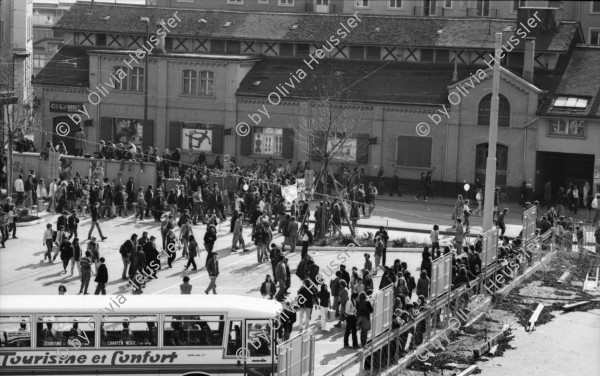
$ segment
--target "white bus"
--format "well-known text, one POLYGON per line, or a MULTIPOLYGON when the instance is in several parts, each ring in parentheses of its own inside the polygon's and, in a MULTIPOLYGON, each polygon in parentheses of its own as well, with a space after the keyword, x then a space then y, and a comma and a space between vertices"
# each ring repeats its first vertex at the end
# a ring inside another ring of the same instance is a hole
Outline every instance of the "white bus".
POLYGON ((177 375, 198 376, 237 375, 262 376, 274 374, 276 370, 273 320, 281 309, 281 304, 275 301, 232 295, 188 295, 44 296, 23 295, 19 296, 0 296, 0 375, 177 375))

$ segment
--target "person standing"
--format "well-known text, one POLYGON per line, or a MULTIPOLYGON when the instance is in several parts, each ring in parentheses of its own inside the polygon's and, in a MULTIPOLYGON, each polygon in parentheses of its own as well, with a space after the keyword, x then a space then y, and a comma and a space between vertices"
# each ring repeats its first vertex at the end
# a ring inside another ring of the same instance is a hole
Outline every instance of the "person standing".
POLYGON ((69 240, 73 237, 78 238, 78 234, 77 229, 78 231, 78 225, 80 221, 78 217, 77 216, 77 212, 78 211, 74 210, 67 220, 67 226, 69 233, 69 240))
POLYGON ((217 294, 216 291, 216 280, 219 274, 219 270, 218 257, 216 253, 214 253, 207 266, 207 270, 209 275, 210 281, 210 283, 208 287, 205 291, 206 294, 209 294, 209 291, 213 290, 213 294, 217 294))
POLYGON ((23 199, 25 191, 23 179, 23 175, 22 176, 21 173, 15 181, 13 186, 17 197, 16 198, 16 207, 19 207, 23 205, 23 199))
POLYGON ((389 238, 388 234, 384 227, 380 225, 380 229, 375 234, 374 238, 380 237, 383 242, 384 246, 383 250, 382 251, 382 266, 385 267, 386 263, 387 245, 389 238))
POLYGON ((291 250, 290 251, 291 253, 295 252, 295 249, 298 238, 298 231, 299 229, 297 221, 296 223, 296 219, 293 215, 289 221, 287 230, 289 242, 291 250))
POLYGON ((148 210, 143 189, 143 187, 139 187, 137 196, 136 200, 137 208, 137 213, 135 214, 136 218, 140 217, 139 218, 140 222, 144 219, 144 212, 148 210))
POLYGON ((464 242, 464 229, 462 223, 462 221, 459 217, 456 221, 455 232, 455 241, 457 249, 462 249, 462 246, 464 242))
POLYGON ((395 171, 394 176, 393 174, 391 188, 389 196, 392 197, 394 193, 398 193, 398 197, 402 197, 402 195, 399 190, 399 180, 398 171, 395 171))
POLYGON ((127 280, 128 268, 130 261, 131 256, 136 249, 138 244, 137 243, 137 234, 132 234, 131 238, 125 241, 121 246, 119 252, 121 256, 123 265, 122 279, 127 280))
POLYGON ((470 200, 466 199, 464 205, 463 210, 464 224, 465 230, 468 234, 470 231, 470 222, 471 210, 469 206, 469 201, 470 200))
POLYGON ((430 234, 430 238, 432 243, 432 248, 431 246, 432 251, 432 255, 435 255, 435 251, 437 250, 439 251, 440 250, 439 237, 439 227, 438 225, 434 225, 432 230, 430 234))
POLYGON ((81 266, 81 284, 79 294, 88 295, 88 288, 91 276, 91 253, 87 250, 85 256, 81 258, 80 264, 81 266))
POLYGON ((183 279, 183 283, 180 284, 180 293, 190 295, 191 293, 192 287, 193 286, 189 283, 190 279, 188 276, 184 276, 183 279))
POLYGON ((298 322, 300 331, 307 330, 310 324, 310 319, 312 314, 313 302, 313 293, 310 288, 311 282, 309 278, 304 279, 302 287, 298 291, 298 303, 300 307, 298 322))
POLYGON ((285 294, 287 278, 285 265, 284 262, 284 257, 280 255, 278 258, 278 262, 275 271, 275 278, 277 282, 278 288, 279 289, 276 295, 276 299, 280 302, 284 301, 284 294, 285 294))
POLYGON ((204 236, 204 246, 207 252, 207 257, 205 263, 205 267, 208 262, 211 257, 212 259, 213 247, 214 249, 214 244, 217 238, 216 233, 216 227, 213 225, 209 225, 204 236))
POLYGON ((96 227, 99 233, 102 240, 108 239, 106 238, 108 237, 103 236, 102 231, 99 224, 99 214, 100 202, 96 202, 94 206, 92 206, 91 211, 91 226, 90 230, 88 234, 88 240, 90 240, 94 229, 96 227))
POLYGON ((176 246, 177 241, 174 230, 170 229, 166 237, 166 246, 165 250, 168 256, 167 260, 169 268, 173 268, 172 267, 173 260, 174 262, 176 258, 176 252, 177 244, 176 246))
POLYGON ((264 299, 267 295, 269 295, 269 299, 273 299, 273 298, 276 293, 276 289, 275 284, 272 280, 270 275, 266 275, 265 281, 261 284, 260 291, 264 299))
POLYGON ((420 274, 420 278, 417 282, 416 291, 417 296, 421 296, 422 294, 426 299, 429 295, 430 278, 428 276, 426 271, 422 270, 420 274))
POLYGON ((339 297, 340 287, 341 277, 341 273, 340 271, 336 271, 335 276, 335 278, 330 281, 330 285, 331 295, 333 298, 333 303, 332 308, 335 312, 335 317, 339 317, 339 297))
POLYGON ((82 127, 79 127, 74 137, 75 137, 75 155, 76 157, 80 157, 84 156, 84 151, 87 151, 86 135, 84 132, 82 127))
POLYGON ((477 209, 474 210, 473 215, 473 216, 477 216, 477 213, 480 213, 481 216, 483 205, 483 194, 482 189, 478 189, 475 197, 478 205, 477 209))
POLYGON ((361 346, 364 348, 367 342, 367 338, 368 332, 371 328, 370 316, 373 311, 373 308, 371 304, 368 300, 365 292, 361 292, 358 298, 358 302, 356 306, 357 324, 361 331, 361 346))
POLYGON ((304 224, 303 227, 302 242, 301 259, 303 259, 307 254, 309 245, 313 243, 313 237, 312 233, 309 229, 309 228, 308 224, 304 224))
POLYGON ((323 283, 320 290, 319 295, 320 317, 321 330, 326 330, 326 325, 330 304, 330 298, 331 296, 329 290, 328 292, 327 284, 323 283))
MULTIPOLYGON (((99 260, 100 258, 99 249, 99 245, 97 242, 95 237, 92 237, 90 241, 88 242, 87 249, 91 254, 92 263, 95 265, 95 268, 97 274, 99 260)), ((81 271, 79 263, 78 265, 78 270, 81 275, 81 271)))
POLYGON ((191 236, 193 236, 191 224, 189 219, 185 219, 180 228, 180 232, 179 239, 180 243, 183 247, 182 257, 184 258, 188 256, 188 252, 189 240, 191 236))
POLYGON ((504 208, 502 212, 498 215, 497 226, 501 229, 501 233, 500 236, 503 237, 506 230, 505 219, 506 214, 510 211, 509 210, 508 208, 504 208))
POLYGON ((427 191, 427 187, 426 174, 422 171, 421 176, 419 182, 419 187, 421 191, 421 193, 415 196, 415 200, 418 200, 422 195, 424 200, 424 201, 428 201, 427 191))
POLYGON ((7 196, 6 202, 3 208, 3 212, 7 213, 8 219, 8 229, 6 239, 8 239, 11 231, 12 231, 12 235, 13 239, 17 239, 16 234, 16 219, 17 221, 16 206, 12 202, 12 198, 7 196))
POLYGON ((106 266, 104 257, 100 257, 100 264, 97 270, 95 281, 97 284, 96 289, 94 295, 100 295, 98 294, 106 295, 106 284, 108 281, 108 274, 106 266))
POLYGON ((143 250, 146 257, 147 263, 146 270, 150 271, 148 274, 144 273, 145 275, 149 275, 156 280, 158 274, 156 273, 157 269, 160 270, 161 266, 159 257, 159 253, 155 245, 156 237, 152 235, 149 239, 143 246, 143 250))
POLYGON ((350 333, 352 336, 352 348, 358 348, 357 331, 357 323, 356 308, 355 301, 358 295, 354 292, 346 303, 345 307, 346 327, 344 337, 344 348, 350 348, 349 339, 350 333))

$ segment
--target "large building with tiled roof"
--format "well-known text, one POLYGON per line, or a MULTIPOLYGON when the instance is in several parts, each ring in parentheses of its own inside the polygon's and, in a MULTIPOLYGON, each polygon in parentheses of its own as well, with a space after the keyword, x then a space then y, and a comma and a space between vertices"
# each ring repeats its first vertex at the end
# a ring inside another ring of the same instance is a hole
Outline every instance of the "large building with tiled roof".
MULTIPOLYGON (((432 170, 437 187, 449 193, 485 174, 491 86, 489 63, 495 32, 503 32, 504 45, 511 45, 502 62, 497 183, 513 192, 524 181, 534 187, 541 178, 537 173, 536 152, 542 120, 537 120, 540 103, 566 68, 575 45, 584 41, 579 22, 557 21, 553 11, 523 10, 519 20, 538 19, 530 29, 515 20, 394 17, 389 16, 232 11, 107 5, 77 4, 56 25, 55 32, 71 42, 62 57, 57 57, 34 80, 45 104, 44 121, 48 126, 77 121, 76 109, 86 113, 80 117, 91 140, 120 141, 122 124, 134 124, 137 129, 135 143, 185 151, 184 160, 204 151, 210 163, 217 155, 230 154, 242 165, 271 157, 281 162, 316 160, 302 143, 302 132, 319 98, 311 84, 329 75, 348 87, 341 104, 349 115, 365 122, 353 145, 365 152, 350 152, 342 162, 365 169, 365 174, 374 176, 381 167, 389 177, 396 169, 407 182, 415 182, 423 170, 432 170), (148 122, 144 125, 144 47, 152 51, 148 60, 148 122), (191 147, 191 132, 207 132, 213 141, 199 149, 191 147), (250 124, 250 136, 241 137, 235 133, 236 125, 245 122, 250 124), (425 138, 415 132, 420 123, 428 123, 431 131, 425 138), (318 50, 324 50, 322 63, 307 64, 318 50), (154 39, 156 47, 146 42, 146 27, 154 39), (273 92, 283 95, 281 103, 273 105, 273 92), (292 84, 286 96, 280 91, 287 81, 292 84), (270 111, 257 122, 258 108, 270 111), (304 69, 306 78, 297 78, 298 69, 304 69), (143 58, 134 59, 138 50, 143 58), (522 35, 533 37, 526 42, 522 35), (140 21, 146 16, 150 23, 140 21)), ((581 178, 592 180, 592 170, 581 172, 581 178)))

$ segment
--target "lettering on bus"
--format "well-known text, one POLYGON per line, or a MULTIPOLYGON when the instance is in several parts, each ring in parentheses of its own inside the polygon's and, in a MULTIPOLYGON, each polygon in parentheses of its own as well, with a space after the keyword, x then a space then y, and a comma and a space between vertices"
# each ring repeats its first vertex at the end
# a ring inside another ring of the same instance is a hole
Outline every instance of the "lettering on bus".
POLYGON ((120 351, 96 353, 98 352, 92 352, 80 353, 76 355, 69 355, 65 357, 61 357, 49 351, 44 353, 24 352, 0 352, 0 357, 2 357, 2 367, 13 366, 38 365, 65 365, 69 364, 86 365, 123 365, 146 364, 174 364, 179 355, 176 351, 168 352, 168 353, 149 350, 142 353, 133 351, 120 351))

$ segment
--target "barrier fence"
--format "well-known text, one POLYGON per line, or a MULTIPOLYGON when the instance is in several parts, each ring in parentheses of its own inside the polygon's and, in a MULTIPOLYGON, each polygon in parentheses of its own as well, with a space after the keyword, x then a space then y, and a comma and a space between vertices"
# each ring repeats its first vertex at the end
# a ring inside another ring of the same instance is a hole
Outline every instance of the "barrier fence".
POLYGON ((277 346, 278 363, 277 364, 277 376, 310 376, 314 374, 314 334, 309 330, 298 333, 298 334, 277 346))

